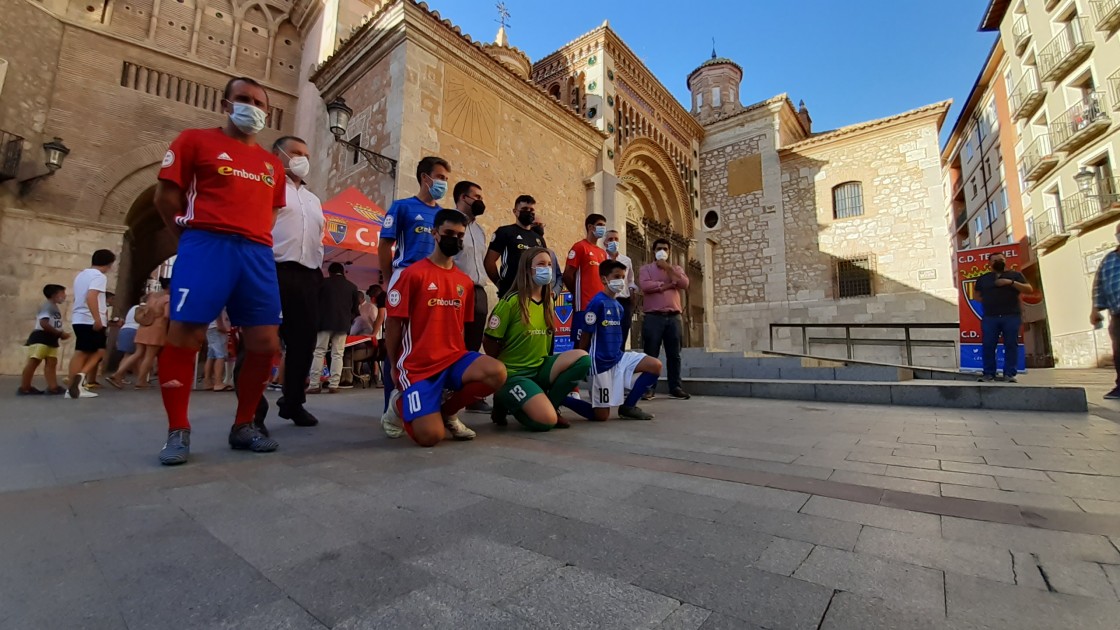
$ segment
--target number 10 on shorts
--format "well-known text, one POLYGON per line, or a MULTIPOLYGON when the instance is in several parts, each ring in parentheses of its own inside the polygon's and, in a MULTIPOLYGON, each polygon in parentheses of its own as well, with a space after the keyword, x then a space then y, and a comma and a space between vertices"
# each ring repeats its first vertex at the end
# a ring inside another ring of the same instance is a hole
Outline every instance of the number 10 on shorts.
POLYGON ((409 393, 407 397, 408 406, 411 414, 416 414, 420 412, 422 407, 420 392, 414 391, 409 393))

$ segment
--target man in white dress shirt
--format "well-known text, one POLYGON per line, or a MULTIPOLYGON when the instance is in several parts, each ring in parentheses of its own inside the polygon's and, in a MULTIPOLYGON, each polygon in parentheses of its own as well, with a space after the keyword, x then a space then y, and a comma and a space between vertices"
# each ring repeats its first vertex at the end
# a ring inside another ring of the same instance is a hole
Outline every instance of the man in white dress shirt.
MULTIPOLYGON (((282 308, 282 321, 279 333, 285 349, 283 396, 277 401, 280 418, 291 419, 297 426, 315 426, 319 421, 304 408, 306 397, 303 375, 308 374, 312 363, 318 328, 318 290, 323 278, 321 269, 324 255, 322 240, 325 222, 320 199, 308 189, 304 180, 310 169, 308 147, 302 139, 286 135, 274 143, 273 152, 284 163, 286 176, 286 205, 278 211, 273 229, 273 247, 282 308)), ((267 434, 262 422, 268 407, 263 398, 257 412, 257 427, 267 434)))

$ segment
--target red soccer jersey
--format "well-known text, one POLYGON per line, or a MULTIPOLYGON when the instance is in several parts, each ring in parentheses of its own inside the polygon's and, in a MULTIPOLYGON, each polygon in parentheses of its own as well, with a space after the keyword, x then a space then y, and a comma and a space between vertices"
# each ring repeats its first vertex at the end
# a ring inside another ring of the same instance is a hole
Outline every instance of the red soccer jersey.
POLYGON ((607 259, 607 254, 605 250, 582 239, 572 246, 567 258, 567 267, 576 267, 576 289, 574 297, 576 311, 584 311, 594 296, 603 291, 604 287, 599 272, 599 265, 607 259))
POLYGON ((430 377, 448 368, 466 352, 463 333, 464 323, 473 321, 474 303, 473 281, 456 267, 445 270, 425 258, 405 268, 387 295, 388 317, 404 318, 402 334, 403 351, 397 363, 402 389, 430 377))
POLYGON ((183 227, 243 236, 250 240, 271 246, 274 209, 285 206, 285 177, 282 161, 258 145, 247 145, 230 138, 220 128, 184 130, 172 143, 164 158, 158 178, 178 185, 185 193, 186 203, 183 215, 176 217, 177 224, 183 227))

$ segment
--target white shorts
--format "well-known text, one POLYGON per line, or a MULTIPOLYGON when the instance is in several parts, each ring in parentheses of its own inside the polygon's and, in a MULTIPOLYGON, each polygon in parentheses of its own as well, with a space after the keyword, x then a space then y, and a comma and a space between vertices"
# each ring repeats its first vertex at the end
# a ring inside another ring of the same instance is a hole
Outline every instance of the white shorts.
POLYGON ((644 353, 627 351, 623 353, 619 362, 611 369, 591 376, 590 383, 590 394, 593 408, 608 408, 621 406, 624 402, 626 393, 631 389, 635 378, 635 372, 640 362, 647 357, 644 353))

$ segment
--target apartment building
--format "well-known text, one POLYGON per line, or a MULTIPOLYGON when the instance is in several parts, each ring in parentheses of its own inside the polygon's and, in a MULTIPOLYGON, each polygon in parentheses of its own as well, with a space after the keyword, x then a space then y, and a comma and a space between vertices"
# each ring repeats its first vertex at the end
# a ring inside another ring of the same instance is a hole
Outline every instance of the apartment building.
MULTIPOLYGON (((1034 285, 1041 285, 1038 258, 1027 236, 1027 222, 1016 154, 1019 132, 1013 121, 1010 101, 1012 86, 1005 79, 1014 60, 1008 55, 1002 38, 998 38, 988 56, 942 150, 942 158, 947 205, 946 220, 953 234, 953 250, 1019 243, 1022 247, 1021 270, 1034 285)), ((1053 366, 1046 315, 1046 304, 1025 304, 1023 333, 1027 364, 1032 367, 1053 366)))
POLYGON ((1113 230, 1120 215, 1120 191, 1114 165, 1120 157, 1120 104, 1120 0, 989 0, 979 30, 999 32, 1007 47, 1002 77, 1014 133, 1017 175, 1029 243, 1037 252, 1054 360, 1057 367, 1089 367, 1107 363, 1111 355, 1107 334, 1089 325, 1093 273, 1106 252, 1116 247, 1113 230))

